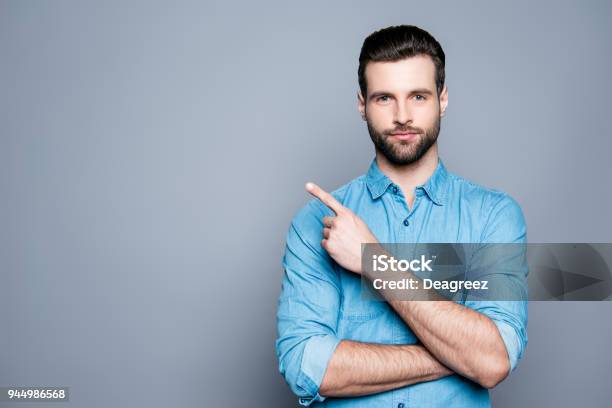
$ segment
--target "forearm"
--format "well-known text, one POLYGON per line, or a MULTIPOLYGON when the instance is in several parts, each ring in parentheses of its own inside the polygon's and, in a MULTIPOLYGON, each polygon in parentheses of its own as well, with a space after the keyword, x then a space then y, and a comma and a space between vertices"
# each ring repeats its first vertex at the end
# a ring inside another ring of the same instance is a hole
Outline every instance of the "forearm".
POLYGON ((347 340, 343 340, 338 345, 329 363, 319 390, 320 395, 338 397, 357 396, 377 393, 421 382, 434 380, 452 374, 451 370, 442 364, 429 352, 422 345, 393 345, 364 343, 347 340))
POLYGON ((477 382, 487 388, 491 388, 504 379, 509 370, 509 362, 504 343, 496 326, 491 319, 482 314, 464 306, 448 300, 428 301, 406 301, 390 300, 389 303, 409 326, 427 349, 441 362, 458 373, 477 382))
POLYGON ((419 282, 409 291, 399 291, 388 289, 377 290, 411 329, 431 354, 443 364, 458 373, 488 388, 492 388, 506 376, 510 368, 510 364, 503 340, 494 322, 483 314, 444 298, 434 290, 424 288, 423 281, 411 272, 385 271, 383 276, 380 272, 366 270, 363 275, 372 283, 376 279, 395 280, 408 279, 419 282))

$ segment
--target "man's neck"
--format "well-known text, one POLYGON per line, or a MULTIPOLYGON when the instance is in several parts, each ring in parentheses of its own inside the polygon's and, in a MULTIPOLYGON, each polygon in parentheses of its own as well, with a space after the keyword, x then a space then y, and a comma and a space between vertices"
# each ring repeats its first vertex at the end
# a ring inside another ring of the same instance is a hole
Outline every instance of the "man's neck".
POLYGON ((416 162, 406 165, 396 165, 390 162, 381 154, 377 150, 376 155, 376 159, 379 169, 392 181, 400 187, 406 199, 407 203, 410 209, 414 200, 414 191, 416 187, 423 184, 432 176, 436 169, 438 164, 438 154, 437 143, 433 143, 435 144, 416 162))

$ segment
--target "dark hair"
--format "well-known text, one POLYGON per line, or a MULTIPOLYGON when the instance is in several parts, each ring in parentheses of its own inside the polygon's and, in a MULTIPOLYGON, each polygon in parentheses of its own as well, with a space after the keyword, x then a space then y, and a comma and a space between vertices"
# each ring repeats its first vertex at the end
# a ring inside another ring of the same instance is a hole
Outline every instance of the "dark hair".
POLYGON ((437 40, 426 31, 415 26, 409 25, 400 25, 385 28, 370 34, 364 41, 359 58, 358 80, 362 95, 366 99, 367 89, 367 84, 365 76, 365 69, 368 62, 393 62, 419 55, 427 55, 431 57, 436 69, 436 84, 438 95, 443 89, 445 78, 445 54, 437 40))

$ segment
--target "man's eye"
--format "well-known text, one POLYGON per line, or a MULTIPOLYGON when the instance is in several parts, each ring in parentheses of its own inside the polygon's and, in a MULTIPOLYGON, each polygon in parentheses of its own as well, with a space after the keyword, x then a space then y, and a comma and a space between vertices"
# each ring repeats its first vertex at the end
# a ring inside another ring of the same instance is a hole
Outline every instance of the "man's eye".
POLYGON ((426 98, 422 95, 415 95, 415 99, 418 101, 424 101, 426 98))
POLYGON ((377 99, 377 101, 383 102, 387 102, 389 99, 389 97, 384 95, 385 96, 379 96, 377 99))

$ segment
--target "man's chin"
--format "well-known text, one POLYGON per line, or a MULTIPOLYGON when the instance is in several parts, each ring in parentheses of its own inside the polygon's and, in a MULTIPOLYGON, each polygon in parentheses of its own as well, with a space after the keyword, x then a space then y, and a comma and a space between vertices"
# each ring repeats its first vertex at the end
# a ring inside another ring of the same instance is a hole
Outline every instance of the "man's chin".
POLYGON ((411 161, 409 160, 414 160, 416 156, 416 149, 412 148, 411 147, 410 151, 406 151, 403 149, 396 149, 395 151, 391 151, 392 155, 399 160, 405 161, 406 160, 411 161))
POLYGON ((395 154, 391 155, 385 154, 384 156, 386 157, 388 161, 396 165, 408 165, 413 163, 417 160, 415 156, 416 155, 399 155, 395 154))

